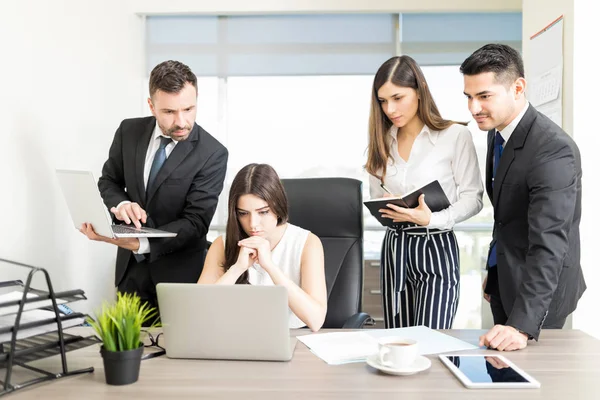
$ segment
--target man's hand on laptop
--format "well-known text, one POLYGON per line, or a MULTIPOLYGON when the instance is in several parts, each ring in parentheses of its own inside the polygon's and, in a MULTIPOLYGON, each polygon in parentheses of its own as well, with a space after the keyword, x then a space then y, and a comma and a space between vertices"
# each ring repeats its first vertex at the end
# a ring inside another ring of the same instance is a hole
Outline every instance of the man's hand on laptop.
POLYGON ((146 222, 147 215, 144 209, 142 209, 138 203, 130 202, 118 204, 118 207, 112 207, 110 211, 114 214, 117 219, 124 222, 129 225, 129 224, 133 224, 137 229, 141 228, 141 224, 146 222))
POLYGON ((83 223, 79 231, 85 235, 91 240, 104 242, 116 245, 125 249, 137 252, 140 246, 139 238, 118 238, 114 239, 96 234, 91 224, 89 223, 83 223))

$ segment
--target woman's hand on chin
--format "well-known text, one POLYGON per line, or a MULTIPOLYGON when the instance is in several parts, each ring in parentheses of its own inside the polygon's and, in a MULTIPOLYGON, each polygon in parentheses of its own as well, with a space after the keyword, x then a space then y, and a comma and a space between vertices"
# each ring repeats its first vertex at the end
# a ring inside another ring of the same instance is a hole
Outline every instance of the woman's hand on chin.
POLYGON ((263 269, 268 270, 272 266, 271 249, 271 245, 269 241, 261 237, 257 236, 253 236, 242 240, 238 242, 238 245, 244 248, 255 250, 257 253, 258 264, 259 263, 263 269))
POLYGON ((241 273, 245 272, 249 268, 256 262, 257 258, 257 250, 247 247, 241 247, 238 256, 236 263, 234 265, 239 271, 241 273))

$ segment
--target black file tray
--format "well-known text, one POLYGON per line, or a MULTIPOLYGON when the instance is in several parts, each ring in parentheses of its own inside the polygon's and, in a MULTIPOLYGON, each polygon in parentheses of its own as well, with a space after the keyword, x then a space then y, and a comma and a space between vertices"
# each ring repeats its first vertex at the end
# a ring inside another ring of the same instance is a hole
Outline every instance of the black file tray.
POLYGON ((94 371, 93 367, 76 370, 69 370, 67 366, 66 352, 89 346, 101 342, 94 335, 86 337, 64 333, 63 328, 63 322, 74 318, 85 317, 82 313, 75 313, 64 315, 59 312, 57 299, 71 302, 86 299, 83 290, 73 290, 55 293, 48 273, 45 269, 3 259, 0 261, 29 269, 25 284, 20 280, 0 282, 0 288, 16 287, 23 291, 23 298, 0 303, 0 315, 15 315, 14 325, 0 328, 0 334, 11 333, 11 340, 0 343, 0 371, 6 369, 4 379, 0 381, 0 397, 15 391, 35 384, 60 378, 94 371), (60 354, 62 368, 59 373, 44 370, 27 364, 36 360, 60 354), (38 321, 21 323, 21 316, 24 311, 36 308, 45 308, 54 312, 54 317, 38 321), (13 370, 15 366, 21 367, 37 373, 43 376, 23 382, 16 383, 12 381, 13 370), (56 330, 19 339, 17 337, 19 331, 53 323, 56 323, 56 330), (45 278, 48 291, 37 290, 31 287, 32 278, 37 273, 41 273, 45 278), (40 307, 39 301, 50 301, 51 305, 40 307), (37 294, 36 298, 25 298, 30 293, 37 294))
MULTIPOLYGON (((37 297, 25 299, 25 306, 23 307, 23 311, 28 311, 34 309, 46 309, 52 311, 52 306, 46 306, 40 307, 37 303, 44 301, 51 300, 51 294, 48 292, 31 288, 27 292, 36 295, 37 297)), ((54 293, 54 297, 58 300, 63 300, 60 304, 71 303, 80 300, 85 300, 86 298, 82 290, 72 290, 68 291, 54 293)), ((22 299, 0 302, 0 315, 4 315, 17 314, 18 309, 22 299), (12 311, 4 312, 9 307, 17 308, 17 311, 11 312, 12 311)), ((19 290, 24 292, 24 284, 20 281, 11 281, 7 282, 0 282, 0 287, 17 287, 19 290)), ((0 327, 0 333, 4 333, 3 332, 0 327)))

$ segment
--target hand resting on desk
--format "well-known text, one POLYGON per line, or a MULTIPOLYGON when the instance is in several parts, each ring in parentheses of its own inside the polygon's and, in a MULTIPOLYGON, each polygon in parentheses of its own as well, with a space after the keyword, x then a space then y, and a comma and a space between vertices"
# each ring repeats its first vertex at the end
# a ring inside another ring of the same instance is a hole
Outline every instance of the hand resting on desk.
POLYGON ((525 334, 520 332, 516 329, 514 327, 502 325, 496 325, 489 331, 480 337, 479 346, 486 346, 489 348, 501 351, 510 351, 519 350, 525 348, 527 345, 528 336, 525 334))

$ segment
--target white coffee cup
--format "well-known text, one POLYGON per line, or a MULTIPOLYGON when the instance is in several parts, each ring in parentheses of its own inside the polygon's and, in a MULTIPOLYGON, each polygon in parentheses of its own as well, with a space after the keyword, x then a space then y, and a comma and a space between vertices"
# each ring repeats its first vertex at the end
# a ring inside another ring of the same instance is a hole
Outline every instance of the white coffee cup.
POLYGON ((418 343, 412 339, 406 339, 399 337, 385 337, 378 340, 379 348, 378 358, 381 365, 392 368, 399 369, 408 367, 413 364, 419 354, 418 343))

